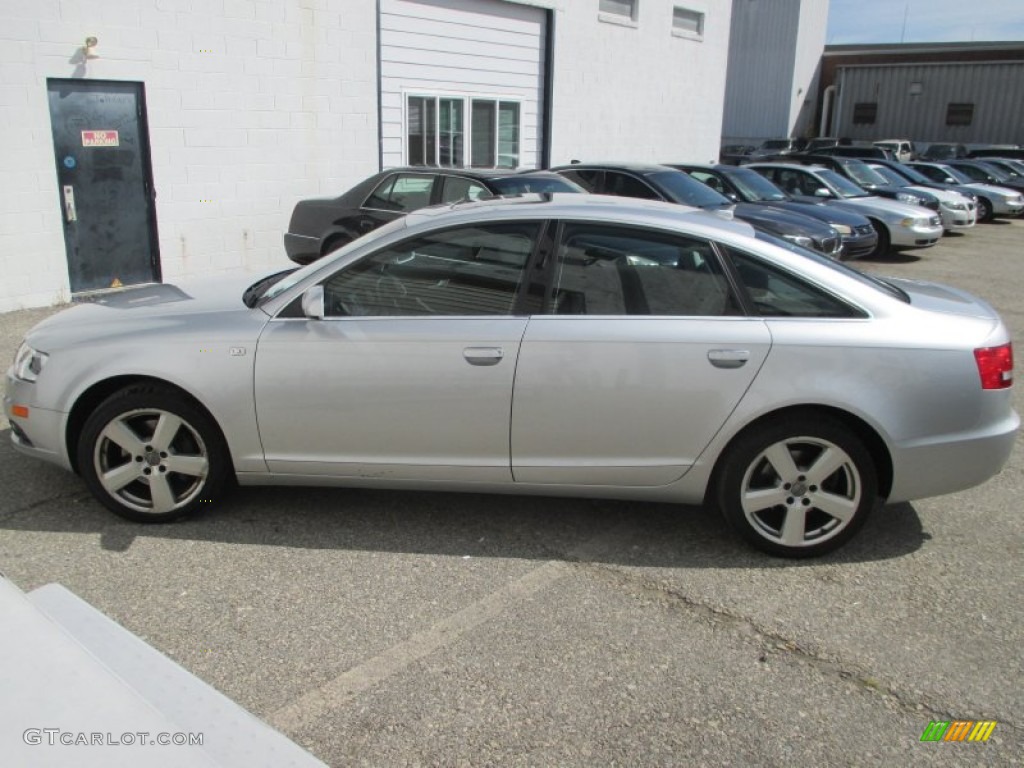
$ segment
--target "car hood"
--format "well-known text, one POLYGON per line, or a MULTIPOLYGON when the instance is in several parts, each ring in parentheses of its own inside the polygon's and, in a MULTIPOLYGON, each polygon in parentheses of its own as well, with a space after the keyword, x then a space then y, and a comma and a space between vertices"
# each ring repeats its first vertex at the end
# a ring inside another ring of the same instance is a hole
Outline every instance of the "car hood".
POLYGON ((1003 199, 1008 198, 1015 198, 1021 196, 1021 192, 1017 190, 1005 187, 978 182, 965 185, 970 189, 1003 199))
POLYGON ((865 210, 874 210, 882 214, 898 215, 902 217, 927 218, 938 214, 921 206, 908 204, 899 201, 873 195, 864 197, 848 198, 841 198, 836 201, 845 204, 854 205, 865 210))
POLYGON ((806 235, 818 238, 825 238, 834 236, 834 232, 829 225, 822 221, 802 214, 785 210, 771 206, 748 203, 737 203, 734 209, 736 217, 765 228, 769 228, 774 232, 806 235))
POLYGON ((262 323, 268 318, 261 310, 247 308, 241 299, 245 289, 256 281, 281 270, 277 267, 256 272, 242 272, 213 277, 187 279, 174 284, 165 283, 140 286, 103 294, 82 302, 41 322, 25 336, 29 344, 45 351, 62 348, 104 337, 123 336, 127 340, 133 335, 159 327, 167 329, 176 327, 196 329, 207 326, 211 329, 232 326, 229 316, 254 316, 262 323))
POLYGON ((812 217, 835 224, 841 224, 851 227, 869 225, 869 221, 862 215, 849 211, 843 210, 825 203, 813 203, 794 201, 770 201, 759 204, 799 214, 812 217))

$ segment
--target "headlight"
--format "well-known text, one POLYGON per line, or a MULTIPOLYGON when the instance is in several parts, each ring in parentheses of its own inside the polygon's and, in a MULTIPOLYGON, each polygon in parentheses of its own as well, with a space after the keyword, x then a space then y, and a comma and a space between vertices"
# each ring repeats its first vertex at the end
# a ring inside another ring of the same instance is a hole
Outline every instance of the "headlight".
POLYGON ((34 382, 43 368, 48 358, 47 354, 34 349, 23 342, 16 352, 13 370, 15 377, 25 381, 34 382))
POLYGON ((923 199, 919 197, 912 194, 906 193, 897 193, 897 200, 905 203, 919 205, 923 204, 923 199))
POLYGON ((961 202, 941 201, 941 205, 945 208, 952 210, 966 210, 966 204, 961 202))
POLYGON ((812 238, 807 236, 793 235, 783 235, 783 238, 792 243, 805 247, 809 247, 813 244, 812 238))
POLYGON ((841 235, 846 236, 851 235, 853 231, 851 227, 843 224, 832 223, 831 226, 841 235))

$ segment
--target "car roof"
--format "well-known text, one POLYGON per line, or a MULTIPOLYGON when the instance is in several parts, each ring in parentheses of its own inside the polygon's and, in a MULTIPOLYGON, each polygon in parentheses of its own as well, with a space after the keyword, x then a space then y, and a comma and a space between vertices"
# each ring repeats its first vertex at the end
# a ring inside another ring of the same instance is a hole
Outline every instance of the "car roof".
POLYGON ((451 175, 484 180, 524 176, 549 176, 556 175, 549 171, 541 169, 494 169, 462 168, 435 166, 400 166, 385 169, 375 176, 381 177, 395 173, 415 173, 451 175))
POLYGON ((678 170, 669 166, 651 163, 631 162, 581 162, 551 167, 551 171, 574 170, 609 170, 631 172, 643 175, 649 173, 678 170))
POLYGON ((750 237, 755 233, 752 226, 740 220, 727 218, 717 213, 675 203, 607 195, 568 193, 528 193, 513 197, 499 198, 432 206, 409 213, 405 218, 409 227, 433 221, 440 217, 449 218, 451 224, 483 218, 492 220, 497 216, 519 219, 528 218, 533 212, 544 218, 603 220, 621 217, 634 220, 638 224, 677 229, 685 221, 687 231, 700 232, 709 237, 719 237, 724 234, 750 237))

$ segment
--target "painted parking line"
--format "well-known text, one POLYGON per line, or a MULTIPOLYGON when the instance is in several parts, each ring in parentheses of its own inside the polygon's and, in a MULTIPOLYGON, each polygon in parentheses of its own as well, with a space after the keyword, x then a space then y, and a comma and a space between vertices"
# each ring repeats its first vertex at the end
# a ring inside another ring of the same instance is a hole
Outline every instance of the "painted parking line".
POLYGON ((548 588, 570 573, 573 567, 572 561, 586 561, 614 546, 621 546, 626 524, 620 524, 590 539, 570 551, 564 561, 550 561, 435 624, 425 631, 417 633, 359 665, 348 670, 317 688, 311 690, 274 712, 268 719, 271 725, 286 732, 295 732, 333 710, 342 708, 357 696, 438 650, 454 643, 467 633, 502 613, 512 605, 548 588))

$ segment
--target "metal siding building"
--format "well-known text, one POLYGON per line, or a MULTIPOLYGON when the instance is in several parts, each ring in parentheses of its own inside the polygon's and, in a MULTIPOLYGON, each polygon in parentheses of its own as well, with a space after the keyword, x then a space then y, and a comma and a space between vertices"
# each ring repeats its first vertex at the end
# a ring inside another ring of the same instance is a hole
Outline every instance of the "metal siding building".
POLYGON ((734 0, 729 45, 729 58, 722 132, 724 143, 754 143, 767 138, 804 135, 811 132, 820 59, 824 47, 829 3, 816 0, 734 0))
POLYGON ((908 138, 919 142, 996 143, 1024 144, 1024 47, 1019 43, 989 43, 959 43, 854 45, 826 46, 822 69, 820 97, 827 134, 860 139, 908 138))

